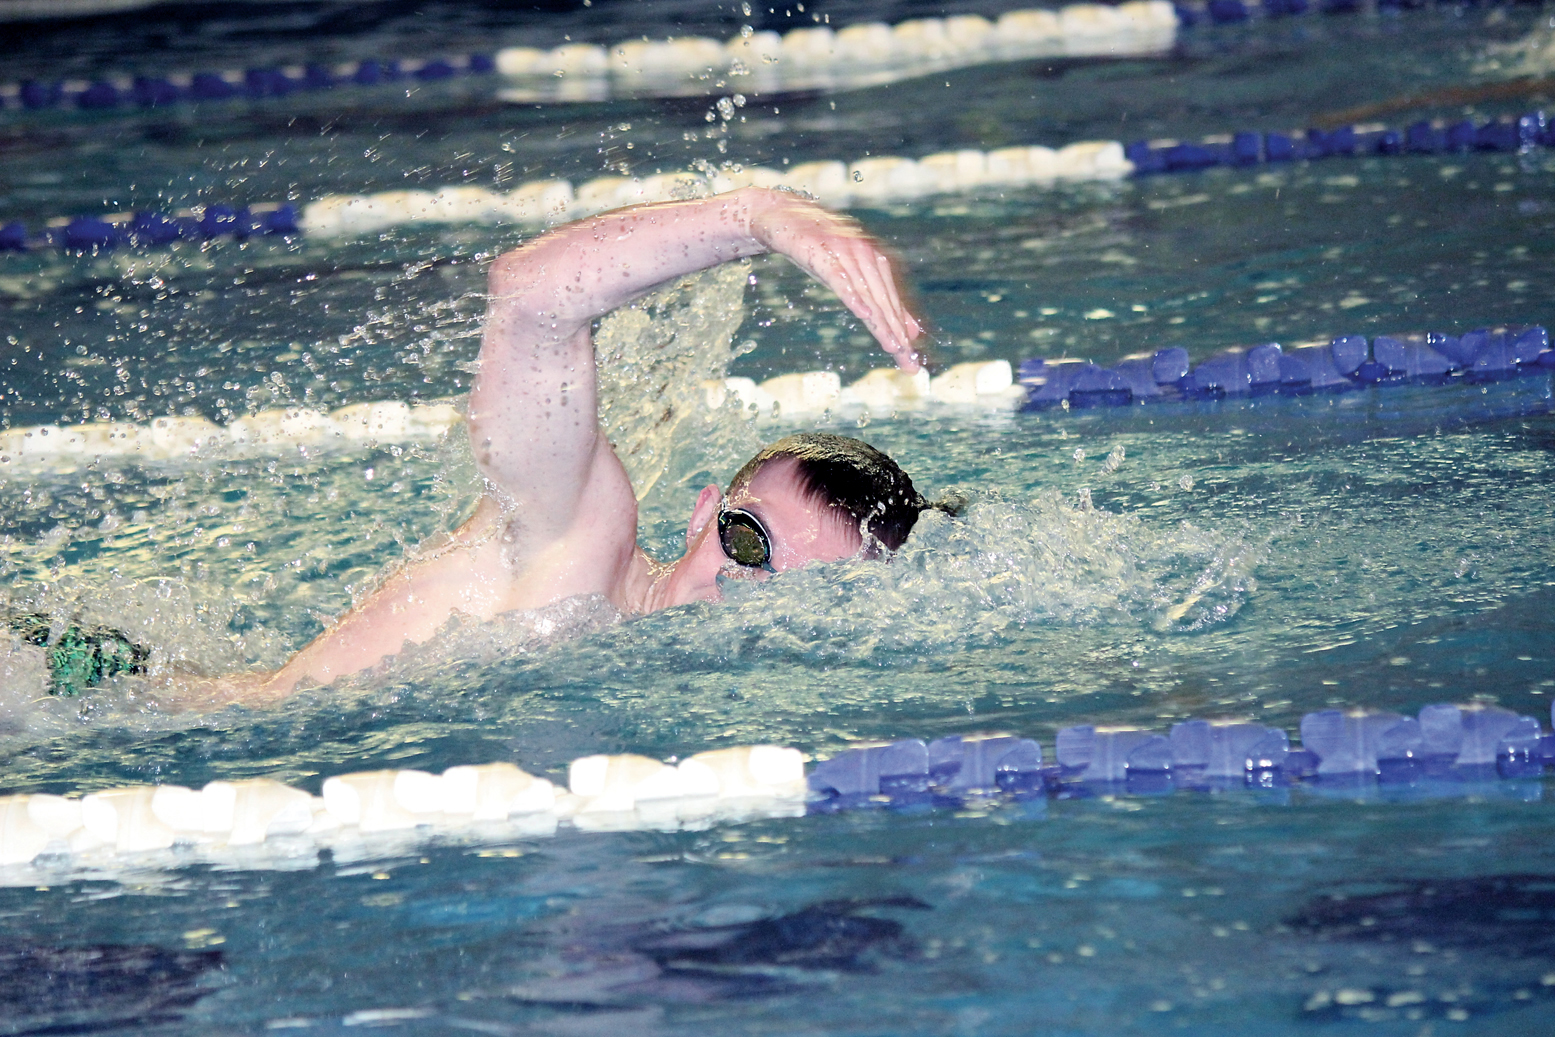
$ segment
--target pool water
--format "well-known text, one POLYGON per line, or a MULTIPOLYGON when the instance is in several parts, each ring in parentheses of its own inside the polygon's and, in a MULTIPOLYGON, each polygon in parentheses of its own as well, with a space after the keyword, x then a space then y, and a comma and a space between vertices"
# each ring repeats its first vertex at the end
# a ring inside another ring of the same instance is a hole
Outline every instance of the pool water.
MULTIPOLYGON (((1541 779, 1430 786, 1321 785, 820 814, 675 833, 562 833, 550 839, 405 843, 273 869, 65 870, 43 887, 0 889, 8 941, 18 948, 153 947, 123 965, 151 993, 134 998, 89 968, 91 998, 26 985, 40 957, 0 957, 0 1034, 56 1025, 176 1033, 349 1032, 926 1034, 1545 1033, 1555 1026, 1555 955, 1546 936, 1553 821, 1541 779)), ((727 600, 618 623, 585 601, 574 638, 542 638, 522 623, 458 630, 346 685, 306 692, 277 710, 178 713, 130 678, 78 700, 40 700, 22 656, 7 653, 0 696, 6 793, 265 775, 311 789, 343 771, 507 760, 555 778, 580 754, 629 751, 656 757, 769 741, 825 758, 859 741, 1008 729, 1044 742, 1076 722, 1163 728, 1186 717, 1243 717, 1292 730, 1309 710, 1480 701, 1543 717, 1555 692, 1555 426, 1546 376, 1504 383, 1077 413, 951 411, 805 423, 859 434, 897 457, 924 491, 970 494, 962 519, 929 515, 893 563, 838 563, 731 589, 727 600)), ((1505 48, 1549 31, 1544 7, 1438 8, 1196 29, 1162 59, 994 64, 868 91, 756 98, 710 139, 706 99, 505 107, 481 81, 192 107, 158 114, 5 114, 0 220, 225 200, 275 200, 423 185, 683 168, 696 159, 774 162, 1296 127, 1366 108, 1397 126, 1417 117, 1494 117, 1539 103, 1505 48)), ((949 197, 856 214, 902 253, 935 328, 937 361, 1072 356, 1108 363, 1132 352, 1184 344, 1196 358, 1235 344, 1555 320, 1555 156, 1539 152, 1358 159, 949 197)), ((195 413, 220 421, 273 406, 457 398, 478 348, 484 263, 523 238, 513 228, 417 226, 354 242, 256 239, 95 256, 0 255, 5 326, 0 417, 12 426, 195 413)), ((7 612, 76 610, 157 647, 154 666, 213 670, 277 665, 409 546, 456 521, 474 498, 468 452, 454 442, 140 466, 96 464, 0 476, 0 558, 7 612)), ((603 1, 551 12, 437 8, 422 22, 390 4, 352 25, 311 4, 46 27, 6 77, 86 71, 395 53, 738 28, 737 12, 603 1), (132 31, 146 52, 113 52, 132 31)), ((728 277, 704 279, 693 302, 734 330, 729 373, 755 377, 827 367, 849 379, 882 362, 858 324, 790 266, 758 259, 737 312, 728 277)), ((643 544, 672 556, 695 491, 792 426, 697 413, 665 440, 615 413, 658 477, 643 500, 643 544)), ((614 369, 614 399, 628 401, 656 374, 631 354, 614 369)), ((945 14, 938 6, 878 4, 847 18, 945 14)))

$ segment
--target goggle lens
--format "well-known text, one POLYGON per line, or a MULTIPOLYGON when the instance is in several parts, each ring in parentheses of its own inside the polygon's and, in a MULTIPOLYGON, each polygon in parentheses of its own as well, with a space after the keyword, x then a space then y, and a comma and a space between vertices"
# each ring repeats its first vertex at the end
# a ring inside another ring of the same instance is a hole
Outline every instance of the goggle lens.
POLYGON ((771 569, 771 545, 767 533, 755 516, 740 509, 721 511, 718 522, 718 531, 722 550, 730 560, 743 567, 771 569))

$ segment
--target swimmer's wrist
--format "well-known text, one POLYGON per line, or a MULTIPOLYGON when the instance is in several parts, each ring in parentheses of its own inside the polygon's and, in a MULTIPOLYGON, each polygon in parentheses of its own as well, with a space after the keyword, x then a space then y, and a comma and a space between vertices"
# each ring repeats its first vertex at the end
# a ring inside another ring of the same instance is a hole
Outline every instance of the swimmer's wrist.
POLYGON ((756 187, 743 187, 730 194, 736 202, 735 213, 738 229, 748 240, 751 254, 764 254, 772 251, 772 247, 759 230, 758 222, 761 216, 774 208, 774 192, 756 187))
POLYGON ((784 225, 781 219, 786 215, 812 215, 804 210, 822 210, 819 206, 792 193, 757 187, 745 187, 736 192, 741 198, 740 212, 745 232, 761 254, 783 251, 778 240, 784 225), (781 221, 769 225, 768 220, 781 221))

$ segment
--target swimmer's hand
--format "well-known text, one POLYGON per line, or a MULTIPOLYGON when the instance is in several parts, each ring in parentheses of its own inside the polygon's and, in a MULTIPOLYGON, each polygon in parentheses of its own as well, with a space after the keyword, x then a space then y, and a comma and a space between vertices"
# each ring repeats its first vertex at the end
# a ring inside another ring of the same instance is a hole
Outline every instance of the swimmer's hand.
POLYGON ((765 249, 781 253, 834 291, 848 308, 863 321, 886 352, 892 355, 901 370, 914 374, 922 365, 918 342, 924 335, 924 326, 909 300, 900 275, 900 261, 853 219, 834 213, 791 193, 751 189, 740 194, 749 205, 749 232, 765 249))

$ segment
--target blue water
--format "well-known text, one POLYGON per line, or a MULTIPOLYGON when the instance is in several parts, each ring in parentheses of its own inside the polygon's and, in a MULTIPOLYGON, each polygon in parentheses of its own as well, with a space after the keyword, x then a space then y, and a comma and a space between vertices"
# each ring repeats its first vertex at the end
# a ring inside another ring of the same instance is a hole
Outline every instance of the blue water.
MULTIPOLYGON (((586 752, 683 753, 767 740, 825 757, 859 740, 1007 729, 1044 741, 1078 721, 1163 727, 1188 716, 1244 717, 1293 729, 1303 713, 1336 705, 1399 709, 1479 699, 1545 718, 1555 689, 1555 432, 1548 377, 1511 383, 1079 414, 941 414, 843 425, 893 453, 926 491, 969 490, 965 519, 928 518, 899 559, 792 573, 721 606, 691 606, 538 648, 469 630, 352 686, 309 692, 277 711, 176 715, 129 683, 64 707, 5 704, 4 792, 267 775, 311 788, 341 771, 509 759, 552 776, 586 752)), ((328 1032, 655 1033, 697 1028, 750 1034, 1545 1033, 1552 1025, 1551 951, 1510 908, 1475 930, 1419 901, 1404 917, 1307 927, 1304 911, 1425 881, 1555 873, 1544 781, 1397 789, 1308 787, 836 814, 664 834, 576 834, 510 843, 411 844, 366 860, 298 860, 296 869, 65 874, 48 888, 0 890, 7 937, 33 946, 142 945, 223 953, 194 1004, 163 1010, 154 1033, 328 1032), (731 938, 744 954, 688 969, 659 948, 687 933, 731 938), (812 942, 784 945, 754 923, 791 916, 812 942)), ((865 92, 760 99, 716 154, 698 101, 506 108, 469 80, 409 98, 390 90, 206 106, 146 116, 4 114, 0 220, 469 181, 492 186, 550 174, 586 179, 630 150, 633 169, 678 168, 696 157, 773 161, 1299 126, 1370 105, 1389 121, 1515 113, 1533 100, 1494 95, 1490 50, 1538 29, 1544 9, 1446 8, 1198 31, 1167 60, 996 65, 865 92)), ((1553 320, 1551 155, 1357 159, 929 201, 857 214, 906 256, 945 361, 1069 355, 1100 361, 1180 343, 1197 357, 1234 344, 1553 320)), ((0 256, 7 339, 0 418, 14 425, 196 412, 220 420, 274 405, 456 397, 477 349, 483 262, 521 238, 512 229, 417 227, 354 243, 254 240, 103 257, 0 256)), ((159 646, 161 661, 208 669, 278 664, 403 548, 454 520, 473 493, 466 459, 453 445, 8 477, 0 486, 0 560, 11 605, 77 606, 159 646)), ((538 44, 632 32, 716 31, 711 14, 600 1, 540 16, 442 7, 426 29, 394 7, 350 27, 305 4, 253 16, 197 10, 166 51, 113 52, 129 22, 46 29, 5 78, 33 75, 46 54, 110 71, 239 63, 246 48, 311 57, 469 49, 472 37, 538 44)), ((879 362, 857 324, 781 262, 758 261, 731 373, 760 377, 827 366, 849 378, 879 362)), ((713 421, 685 429, 669 470, 644 501, 643 543, 669 555, 693 494, 784 428, 713 421)), ((104 993, 85 1015, 115 1033, 150 1014, 104 993)), ((27 1032, 63 1009, 37 994, 0 1031, 27 1032)), ((870 17, 942 12, 882 5, 870 17)))

